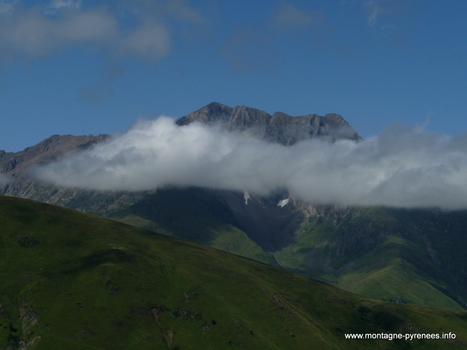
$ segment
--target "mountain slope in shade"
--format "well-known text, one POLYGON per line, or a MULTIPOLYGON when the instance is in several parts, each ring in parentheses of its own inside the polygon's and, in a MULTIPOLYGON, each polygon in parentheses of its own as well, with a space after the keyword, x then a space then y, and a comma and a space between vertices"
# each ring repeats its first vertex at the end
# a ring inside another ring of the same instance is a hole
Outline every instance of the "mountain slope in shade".
POLYGON ((178 240, 105 219, 42 203, 0 195, 0 347, 10 349, 229 349, 372 349, 379 348, 402 349, 467 349, 467 312, 441 311, 414 305, 396 305, 363 298, 302 276, 203 246, 178 240), (408 333, 439 334, 456 333, 456 338, 447 340, 345 340, 345 333, 408 333))

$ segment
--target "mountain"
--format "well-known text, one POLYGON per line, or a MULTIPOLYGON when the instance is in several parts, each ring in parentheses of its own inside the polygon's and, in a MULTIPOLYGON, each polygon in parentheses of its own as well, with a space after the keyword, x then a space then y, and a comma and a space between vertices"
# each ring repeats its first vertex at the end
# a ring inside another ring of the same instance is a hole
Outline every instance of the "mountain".
POLYGON ((372 349, 379 348, 402 349, 467 349, 467 312, 442 311, 415 305, 398 305, 364 298, 297 274, 190 242, 183 241, 106 219, 43 203, 0 195, 0 349, 24 349, 45 350, 64 349, 231 349, 372 349), (360 334, 381 337, 400 333, 403 338, 407 334, 417 337, 452 335, 447 339, 374 339, 368 340, 346 339, 346 334, 360 334))
MULTIPOLYGON (((61 188, 39 183, 28 175, 27 169, 32 165, 50 162, 69 151, 80 151, 107 139, 108 135, 90 136, 59 136, 55 135, 35 146, 16 153, 0 153, 0 171, 13 177, 15 181, 3 187, 3 194, 33 199, 59 205, 118 220, 129 224, 216 248, 319 279, 358 294, 395 303, 413 303, 445 309, 467 309, 467 260, 463 251, 467 245, 467 211, 444 212, 439 210, 406 210, 377 207, 369 208, 357 208, 315 205, 301 202, 280 190, 265 197, 256 194, 198 188, 166 188, 155 191, 129 192, 94 191, 72 188, 61 188)), ((233 108, 217 103, 212 103, 176 121, 180 127, 195 122, 212 125, 219 124, 232 131, 247 131, 261 139, 286 145, 310 138, 323 137, 332 142, 339 138, 362 140, 343 118, 337 115, 292 117, 279 112, 272 115, 256 109, 243 106, 233 108)))
POLYGON ((61 188, 39 182, 30 176, 27 171, 31 166, 47 164, 54 161, 67 154, 82 151, 108 139, 109 135, 103 135, 92 136, 54 135, 35 145, 18 152, 0 153, 0 172, 11 176, 15 181, 4 186, 2 194, 32 199, 68 207, 79 210, 105 215, 121 204, 126 205, 132 202, 136 194, 124 193, 113 193, 109 192, 103 193, 73 188, 61 188))
POLYGON ((86 149, 94 145, 107 139, 110 135, 102 135, 95 136, 91 135, 87 136, 59 135, 54 135, 41 142, 34 146, 26 148, 22 151, 16 153, 10 152, 11 153, 0 152, 1 172, 5 174, 8 174, 14 171, 14 174, 19 174, 24 172, 30 165, 34 164, 39 165, 49 163, 56 160, 66 152, 75 152, 86 149))
POLYGON ((291 145, 299 141, 318 137, 323 138, 328 138, 333 141, 340 139, 362 140, 361 138, 339 114, 328 114, 323 117, 314 114, 303 116, 293 117, 281 112, 277 112, 272 115, 260 110, 244 106, 238 106, 234 108, 214 102, 177 120, 177 124, 181 126, 189 124, 196 121, 207 124, 224 124, 227 129, 231 131, 238 131, 251 130, 256 137, 268 141, 287 145, 291 145))

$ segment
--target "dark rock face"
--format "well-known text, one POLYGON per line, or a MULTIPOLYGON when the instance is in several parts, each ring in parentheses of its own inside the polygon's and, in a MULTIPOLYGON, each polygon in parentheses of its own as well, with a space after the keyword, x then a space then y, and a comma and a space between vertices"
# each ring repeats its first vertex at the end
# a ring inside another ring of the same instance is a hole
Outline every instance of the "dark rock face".
POLYGON ((238 131, 251 130, 254 135, 261 139, 272 142, 288 145, 304 140, 317 137, 326 138, 331 141, 335 141, 339 139, 348 139, 358 141, 362 139, 339 114, 328 114, 323 117, 313 114, 304 116, 294 117, 281 112, 277 112, 272 115, 260 110, 243 106, 238 106, 234 108, 214 102, 206 106, 177 120, 178 126, 187 125, 195 121, 208 124, 224 123, 230 131, 238 131))
POLYGON ((219 197, 223 198, 225 205, 229 210, 235 220, 234 225, 243 231, 256 243, 268 252, 273 252, 281 249, 291 244, 294 240, 296 231, 298 230, 303 219, 303 214, 295 207, 293 203, 289 203, 288 198, 286 193, 282 193, 272 194, 268 197, 252 196, 247 199, 241 193, 230 191, 217 191, 219 197), (287 200, 286 204, 282 206, 278 204, 282 200, 287 200))

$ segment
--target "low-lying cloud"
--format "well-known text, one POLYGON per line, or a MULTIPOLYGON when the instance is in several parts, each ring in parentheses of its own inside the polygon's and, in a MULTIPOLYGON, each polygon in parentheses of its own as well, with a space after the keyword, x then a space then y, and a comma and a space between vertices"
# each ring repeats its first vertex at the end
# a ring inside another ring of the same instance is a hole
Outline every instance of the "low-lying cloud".
POLYGON ((229 133, 221 128, 195 123, 181 127, 177 126, 172 118, 161 117, 153 121, 141 121, 125 133, 82 153, 71 155, 49 165, 34 169, 32 173, 39 179, 60 186, 69 186, 100 190, 117 190, 134 191, 151 190, 166 186, 197 186, 209 188, 235 190, 265 195, 277 189, 287 189, 292 196, 311 203, 366 206, 379 205, 398 207, 440 207, 446 209, 467 209, 467 134, 453 137, 427 131, 422 127, 411 128, 400 125, 390 128, 378 136, 359 142, 344 140, 332 143, 318 139, 303 141, 291 146, 269 143, 256 139, 245 133, 229 133))

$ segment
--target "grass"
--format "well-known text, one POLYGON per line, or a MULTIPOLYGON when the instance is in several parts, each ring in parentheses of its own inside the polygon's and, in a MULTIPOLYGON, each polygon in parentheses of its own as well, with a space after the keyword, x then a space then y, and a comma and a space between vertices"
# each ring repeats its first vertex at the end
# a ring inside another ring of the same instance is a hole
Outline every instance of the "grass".
POLYGON ((462 268, 467 260, 463 252, 467 243, 464 228, 467 223, 463 212, 441 213, 429 211, 390 210, 382 208, 354 208, 334 211, 322 216, 312 216, 303 224, 294 244, 274 253, 279 264, 288 269, 325 281, 345 290, 369 297, 399 303, 412 303, 444 309, 466 309, 465 291, 467 285, 462 268))
POLYGON ((467 347, 467 312, 441 311, 414 305, 395 305, 361 297, 300 275, 207 247, 142 230, 114 221, 24 199, 0 196, 0 348, 19 349, 22 344, 29 344, 28 349, 300 349, 346 349, 405 348, 454 349, 467 347), (454 341, 390 342, 383 340, 344 340, 344 333, 409 332, 413 333, 454 332, 458 336, 454 341))

